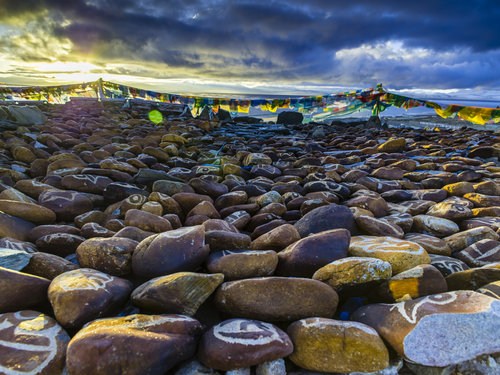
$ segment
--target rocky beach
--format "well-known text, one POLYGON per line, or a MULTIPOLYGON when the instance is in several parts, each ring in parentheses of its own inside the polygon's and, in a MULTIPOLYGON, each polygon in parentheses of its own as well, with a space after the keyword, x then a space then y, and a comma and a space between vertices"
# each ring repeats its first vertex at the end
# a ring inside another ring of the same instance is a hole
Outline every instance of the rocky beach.
POLYGON ((436 118, 425 121, 433 126, 406 127, 404 122, 385 126, 372 120, 302 124, 301 113, 281 112, 276 123, 264 123, 252 117, 232 117, 222 110, 214 117, 206 109, 195 119, 182 106, 138 104, 124 110, 122 103, 79 100, 60 105, 41 105, 30 110, 0 105, 0 374, 68 374, 72 375, 149 374, 199 375, 204 374, 256 375, 357 374, 500 374, 500 134, 491 127, 484 130, 444 122, 441 128, 436 118), (162 112, 157 125, 150 121, 151 110, 162 112))

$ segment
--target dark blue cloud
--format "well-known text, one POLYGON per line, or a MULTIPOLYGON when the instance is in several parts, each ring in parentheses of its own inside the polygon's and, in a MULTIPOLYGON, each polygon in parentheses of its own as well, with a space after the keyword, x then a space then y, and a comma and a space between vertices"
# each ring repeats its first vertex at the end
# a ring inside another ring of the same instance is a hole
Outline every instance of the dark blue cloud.
POLYGON ((165 64, 166 68, 186 67, 196 74, 218 77, 296 80, 323 82, 327 80, 353 84, 397 77, 400 86, 486 86, 498 85, 500 38, 500 8, 494 0, 447 1, 443 0, 424 0, 408 2, 397 0, 374 1, 370 0, 283 0, 253 1, 207 0, 203 1, 159 0, 0 0, 0 20, 15 16, 21 17, 43 11, 58 24, 50 30, 56 38, 68 38, 74 44, 74 53, 80 56, 84 54, 101 59, 144 61, 165 64), (392 42, 402 43, 398 48, 391 50, 392 42), (380 46, 382 54, 374 53, 375 46, 380 46))

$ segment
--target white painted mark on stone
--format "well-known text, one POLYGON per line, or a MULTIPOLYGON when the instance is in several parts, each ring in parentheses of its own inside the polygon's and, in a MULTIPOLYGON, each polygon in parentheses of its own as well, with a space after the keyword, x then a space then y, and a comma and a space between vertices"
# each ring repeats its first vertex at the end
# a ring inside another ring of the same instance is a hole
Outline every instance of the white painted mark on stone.
POLYGON ((395 304, 391 307, 390 311, 396 309, 399 313, 408 323, 413 324, 417 322, 418 316, 417 318, 418 311, 424 304, 445 305, 449 304, 456 300, 458 296, 456 292, 449 292, 428 296, 423 298, 418 302, 414 304, 409 313, 407 311, 406 306, 409 302, 402 302, 395 304))
MULTIPOLYGON (((41 353, 45 353, 46 358, 38 363, 31 361, 16 364, 16 369, 0 364, 0 373, 7 375, 20 375, 37 374, 41 373, 54 358, 57 354, 57 337, 61 331, 61 327, 55 324, 51 326, 47 327, 48 319, 42 314, 35 318, 31 317, 25 317, 19 312, 14 314, 15 318, 22 321, 14 330, 14 336, 18 336, 27 337, 32 336, 46 339, 47 343, 44 345, 25 344, 25 343, 0 340, 0 346, 14 351, 24 351, 41 353), (36 329, 29 329, 33 324, 36 329)), ((0 331, 15 326, 12 322, 5 320, 0 323, 0 331)), ((39 354, 35 357, 41 358, 43 354, 39 354)))
POLYGON ((222 322, 213 328, 213 333, 216 338, 224 342, 231 344, 236 344, 248 346, 256 346, 267 345, 275 342, 284 343, 284 341, 275 327, 268 323, 251 320, 235 319, 230 321, 222 322))

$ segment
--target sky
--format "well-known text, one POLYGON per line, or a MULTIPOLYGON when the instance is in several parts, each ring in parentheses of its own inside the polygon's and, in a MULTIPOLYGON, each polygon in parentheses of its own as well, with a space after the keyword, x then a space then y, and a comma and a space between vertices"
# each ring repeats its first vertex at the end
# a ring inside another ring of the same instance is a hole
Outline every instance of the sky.
POLYGON ((500 89, 500 3, 496 0, 383 0, 232 0, 0 0, 0 84, 39 85, 92 81, 100 77, 116 82, 172 93, 201 92, 291 93, 316 91, 329 92, 338 87, 365 88, 381 83, 386 87, 405 90, 433 90, 452 93, 469 90, 483 92, 500 89))

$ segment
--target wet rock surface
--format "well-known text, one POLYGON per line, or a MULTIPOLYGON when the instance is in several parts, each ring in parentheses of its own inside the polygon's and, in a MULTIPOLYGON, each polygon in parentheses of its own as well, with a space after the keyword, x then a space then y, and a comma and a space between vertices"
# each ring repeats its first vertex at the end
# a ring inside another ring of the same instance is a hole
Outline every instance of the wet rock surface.
POLYGON ((500 224, 500 165, 498 157, 499 134, 465 128, 435 131, 400 128, 396 131, 365 124, 300 124, 299 116, 284 114, 277 126, 245 118, 221 121, 179 116, 181 111, 167 111, 159 127, 147 121, 148 105, 124 111, 114 103, 71 102, 63 106, 44 107, 45 124, 1 131, 0 137, 0 373, 81 374, 177 374, 223 373, 235 374, 380 373, 436 373, 440 371, 495 372, 499 349, 500 224))

